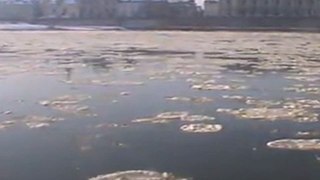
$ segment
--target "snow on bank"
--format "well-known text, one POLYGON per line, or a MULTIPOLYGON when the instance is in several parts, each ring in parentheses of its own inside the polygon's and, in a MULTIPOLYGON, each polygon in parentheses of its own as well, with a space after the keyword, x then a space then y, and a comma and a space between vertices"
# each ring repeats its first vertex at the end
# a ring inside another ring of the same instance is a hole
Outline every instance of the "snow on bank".
POLYGON ((48 26, 44 25, 35 25, 24 23, 19 23, 15 24, 9 23, 0 23, 0 30, 44 30, 48 29, 48 26))
POLYGON ((0 23, 0 31, 32 31, 39 30, 37 31, 44 30, 54 30, 73 31, 92 31, 111 30, 124 30, 124 28, 115 26, 58 26, 42 25, 23 23, 0 23))

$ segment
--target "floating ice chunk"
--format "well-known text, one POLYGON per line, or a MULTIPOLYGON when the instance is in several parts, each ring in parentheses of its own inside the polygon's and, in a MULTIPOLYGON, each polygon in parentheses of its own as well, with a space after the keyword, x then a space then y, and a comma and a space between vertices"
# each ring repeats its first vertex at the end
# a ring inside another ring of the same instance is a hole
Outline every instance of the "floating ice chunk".
POLYGON ((25 116, 27 117, 23 118, 23 121, 26 122, 45 122, 52 123, 64 120, 63 118, 45 117, 47 116, 25 116))
POLYGON ((166 112, 159 114, 156 116, 157 118, 168 119, 182 119, 184 117, 188 116, 189 113, 185 111, 180 111, 182 112, 166 112))
POLYGON ((10 121, 5 121, 0 123, 0 129, 5 129, 13 126, 17 123, 15 121, 9 120, 10 121))
POLYGON ((285 78, 293 80, 301 81, 306 82, 312 82, 319 81, 320 79, 319 77, 304 76, 286 76, 285 78))
POLYGON ((51 122, 57 122, 62 121, 65 119, 63 118, 50 117, 44 116, 27 116, 26 121, 33 121, 31 120, 36 121, 42 121, 46 122, 44 121, 51 122))
POLYGON ((239 85, 234 85, 230 86, 232 85, 215 84, 196 84, 191 86, 192 89, 203 90, 239 90, 246 89, 247 87, 239 85))
POLYGON ((168 119, 153 117, 151 118, 146 118, 138 119, 131 121, 134 123, 147 123, 160 124, 164 124, 169 123, 173 120, 175 119, 168 119))
POLYGON ((200 97, 196 98, 191 98, 191 101, 195 103, 208 103, 213 101, 213 99, 206 97, 200 97))
POLYGON ((180 101, 187 102, 191 101, 191 98, 185 97, 168 97, 165 99, 172 101, 180 101))
POLYGON ((283 89, 285 90, 283 91, 295 92, 299 93, 314 94, 319 95, 320 93, 320 87, 287 87, 283 89))
POLYGON ((251 97, 236 95, 231 96, 227 95, 223 95, 222 97, 225 99, 238 100, 244 100, 251 99, 251 97))
POLYGON ((97 125, 94 127, 98 129, 101 128, 124 128, 129 126, 125 123, 123 124, 109 123, 102 123, 97 125))
POLYGON ((3 112, 4 115, 8 115, 12 114, 12 111, 7 111, 3 112))
POLYGON ((264 108, 252 108, 233 110, 228 109, 224 110, 221 109, 216 111, 231 114, 237 117, 247 119, 256 119, 273 121, 280 120, 289 120, 297 122, 317 122, 318 120, 318 114, 313 113, 309 112, 304 109, 295 109, 275 108, 268 108, 262 107, 264 108))
POLYGON ((268 107, 280 105, 282 103, 281 101, 267 100, 261 100, 251 99, 247 99, 245 103, 249 105, 255 105, 257 107, 268 107))
MULTIPOLYGON (((47 127, 54 123, 58 121, 62 121, 64 119, 60 118, 56 118, 43 116, 27 116, 21 119, 22 124, 23 123, 30 128, 38 128, 47 127)), ((14 126, 18 122, 15 120, 11 120, 9 121, 5 121, 1 123, 0 124, 0 129, 2 129, 14 126)))
POLYGON ((48 100, 44 101, 40 101, 39 104, 43 106, 49 106, 50 105, 50 101, 46 101, 48 100))
POLYGON ((27 125, 27 126, 32 129, 35 128, 39 128, 48 127, 51 125, 48 123, 40 123, 34 122, 30 122, 25 124, 27 125))
POLYGON ((203 90, 231 90, 232 88, 228 85, 221 85, 205 84, 197 84, 199 85, 194 85, 193 84, 192 89, 203 90))
POLYGON ((216 124, 208 124, 200 123, 198 124, 194 124, 184 125, 180 127, 181 130, 185 132, 194 133, 214 133, 219 131, 223 129, 222 125, 216 124))
POLYGON ((189 115, 189 113, 184 111, 179 112, 179 111, 177 112, 166 112, 159 114, 158 115, 154 117, 137 119, 136 119, 131 122, 138 123, 151 123, 158 124, 169 123, 175 121, 185 121, 190 122, 201 121, 205 121, 214 120, 215 118, 213 117, 201 115, 189 115))
POLYGON ((255 105, 257 107, 268 107, 280 105, 282 103, 281 101, 269 100, 262 100, 254 99, 253 97, 247 96, 241 96, 237 95, 233 96, 225 95, 222 97, 225 99, 237 100, 243 102, 248 105, 255 105))
POLYGON ((170 123, 172 119, 171 120, 169 119, 164 119, 156 118, 151 122, 154 124, 165 124, 170 123))
POLYGON ((90 110, 91 109, 87 106, 84 106, 79 104, 80 102, 91 98, 90 96, 80 95, 64 95, 66 96, 61 96, 51 100, 40 101, 39 104, 40 104, 44 106, 50 107, 53 109, 65 112, 79 115, 90 116, 96 116, 96 115, 91 113, 90 110))
POLYGON ((296 133, 296 137, 303 138, 318 137, 320 136, 320 131, 300 131, 296 133))
POLYGON ((230 114, 234 111, 231 109, 223 108, 219 108, 215 111, 223 113, 230 113, 230 114))
POLYGON ((139 86, 144 85, 144 82, 136 81, 111 81, 106 83, 109 85, 128 85, 139 86))
POLYGON ((211 120, 215 120, 215 118, 213 117, 201 115, 190 115, 188 116, 181 117, 183 118, 180 120, 185 121, 193 122, 196 121, 204 121, 211 120))
POLYGON ((91 98, 90 96, 80 95, 63 95, 65 96, 56 97, 55 99, 51 100, 40 101, 39 104, 43 105, 44 106, 64 105, 67 104, 76 104, 80 102, 91 98))
POLYGON ((125 96, 131 95, 130 94, 130 92, 121 92, 120 95, 125 96))
POLYGON ((62 80, 62 82, 69 84, 81 84, 88 85, 105 86, 113 85, 116 86, 139 86, 144 85, 144 82, 136 81, 111 81, 100 79, 83 79, 79 80, 72 80, 74 81, 66 80, 62 80))
POLYGON ((306 108, 319 109, 320 107, 320 102, 319 100, 305 99, 301 99, 297 100, 288 100, 288 101, 284 103, 283 107, 286 108, 292 109, 295 108, 306 108))
POLYGON ((138 119, 132 120, 132 122, 137 123, 143 123, 148 122, 152 122, 157 118, 140 118, 142 119, 138 119))
POLYGON ((81 112, 86 111, 90 110, 89 109, 89 107, 87 106, 82 106, 78 108, 77 107, 77 111, 81 112))
POLYGON ((64 120, 63 118, 58 118, 42 116, 27 116, 23 118, 22 121, 23 122, 30 128, 37 128, 48 127, 53 123, 64 120))
POLYGON ((96 115, 90 112, 90 108, 88 106, 74 105, 65 105, 61 106, 55 106, 52 108, 63 112, 74 114, 76 115, 91 116, 96 116, 96 115))
POLYGON ((183 179, 179 178, 177 178, 173 175, 169 173, 163 172, 165 173, 154 172, 156 171, 137 170, 134 170, 130 171, 125 171, 108 174, 104 175, 100 175, 96 177, 88 179, 91 180, 188 180, 184 178, 183 179))
POLYGON ((267 143, 267 146, 271 148, 281 149, 296 150, 301 150, 305 151, 312 150, 320 150, 320 139, 280 139, 282 140, 278 140, 272 141, 267 143))
POLYGON ((311 132, 305 132, 299 131, 299 133, 298 131, 296 135, 299 136, 307 136, 311 135, 311 132))
POLYGON ((166 99, 170 101, 178 101, 185 102, 200 103, 208 103, 213 101, 213 100, 207 97, 167 97, 166 99))

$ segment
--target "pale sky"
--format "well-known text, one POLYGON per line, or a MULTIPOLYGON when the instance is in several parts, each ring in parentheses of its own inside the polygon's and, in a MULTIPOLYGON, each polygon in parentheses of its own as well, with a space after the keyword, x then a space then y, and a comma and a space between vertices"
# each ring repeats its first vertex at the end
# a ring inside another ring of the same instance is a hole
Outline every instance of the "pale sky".
POLYGON ((204 0, 196 0, 196 1, 199 5, 203 5, 204 0))

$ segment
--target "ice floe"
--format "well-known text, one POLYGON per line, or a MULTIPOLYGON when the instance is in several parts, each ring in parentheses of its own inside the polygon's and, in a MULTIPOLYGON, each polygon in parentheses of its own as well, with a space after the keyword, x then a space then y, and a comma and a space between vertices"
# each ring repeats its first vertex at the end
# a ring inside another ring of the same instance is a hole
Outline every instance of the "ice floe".
POLYGON ((198 104, 205 103, 209 103, 213 101, 213 99, 206 97, 180 97, 174 96, 172 97, 167 97, 166 99, 170 101, 185 102, 197 103, 198 104))
POLYGON ((49 107, 53 109, 67 113, 75 114, 77 115, 92 116, 96 116, 96 115, 92 113, 89 107, 89 106, 79 104, 83 101, 91 98, 90 96, 80 95, 65 95, 49 100, 41 101, 38 103, 44 106, 49 107))
POLYGON ((161 113, 153 117, 137 119, 136 119, 131 122, 138 123, 157 123, 155 124, 162 123, 169 123, 175 121, 193 122, 200 121, 210 121, 215 120, 215 118, 210 116, 202 115, 190 115, 188 112, 184 111, 178 111, 176 112, 167 112, 161 113))
POLYGON ((17 123, 16 122, 12 120, 7 120, 9 121, 4 121, 0 123, 0 129, 5 129, 13 126, 17 123))
POLYGON ((56 122, 58 122, 64 120, 63 118, 58 118, 43 116, 27 116, 23 118, 22 121, 23 122, 30 128, 37 128, 48 127, 52 124, 56 122))
POLYGON ((287 120, 297 122, 316 122, 320 119, 318 119, 318 114, 314 113, 312 113, 304 109, 297 109, 275 108, 268 108, 264 107, 262 108, 243 108, 234 110, 230 109, 218 109, 217 112, 222 112, 226 113, 231 114, 239 118, 246 119, 251 119, 266 120, 270 121, 283 120, 287 120))
POLYGON ((206 116, 202 115, 187 115, 189 116, 185 116, 180 119, 183 121, 193 122, 198 121, 206 121, 215 120, 215 117, 206 116))
POLYGON ((156 118, 163 119, 182 119, 184 117, 188 116, 189 113, 184 111, 180 111, 182 112, 167 112, 161 113, 156 116, 156 118))
POLYGON ((278 149, 297 150, 301 150, 305 151, 312 150, 320 150, 320 139, 279 139, 281 140, 277 140, 269 142, 267 144, 268 147, 278 149))
POLYGON ((52 124, 58 122, 65 120, 62 118, 58 118, 46 116, 30 115, 28 116, 21 117, 17 118, 13 118, 12 120, 7 120, 0 123, 0 129, 5 129, 19 125, 24 125, 31 129, 35 129, 39 128, 48 127, 52 124))
POLYGON ((196 84, 191 86, 192 89, 203 90, 240 90, 245 89, 248 87, 237 85, 231 85, 215 84, 196 84))
POLYGON ((91 178, 88 180, 189 180, 191 179, 182 178, 178 178, 173 175, 174 174, 163 172, 165 173, 155 172, 157 171, 138 170, 130 170, 132 171, 127 171, 117 172, 109 174, 104 175, 100 175, 96 177, 91 178))
POLYGON ((190 124, 181 126, 180 129, 185 132, 192 133, 214 133, 219 131, 222 130, 222 125, 216 124, 210 124, 201 123, 197 124, 190 124))

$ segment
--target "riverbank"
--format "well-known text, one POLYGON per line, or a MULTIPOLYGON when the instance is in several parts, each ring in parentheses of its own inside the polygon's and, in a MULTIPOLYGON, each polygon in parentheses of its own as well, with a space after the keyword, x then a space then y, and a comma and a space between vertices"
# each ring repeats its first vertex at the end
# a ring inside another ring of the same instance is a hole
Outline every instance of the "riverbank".
POLYGON ((214 18, 197 18, 189 19, 185 18, 175 19, 137 19, 115 20, 111 19, 107 20, 88 20, 68 19, 70 20, 62 19, 45 19, 37 20, 26 23, 21 23, 14 22, 0 25, 0 30, 75 30, 85 31, 92 30, 104 31, 107 30, 165 30, 169 31, 173 30, 186 31, 257 31, 261 32, 265 31, 296 32, 320 32, 320 21, 316 18, 281 18, 277 17, 259 18, 237 18, 218 17, 214 18))

